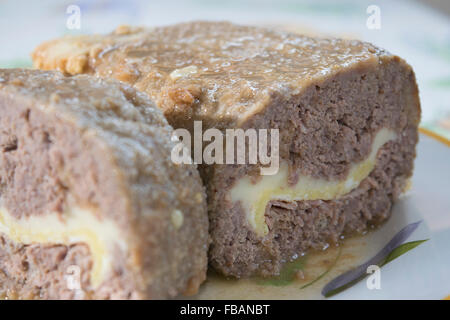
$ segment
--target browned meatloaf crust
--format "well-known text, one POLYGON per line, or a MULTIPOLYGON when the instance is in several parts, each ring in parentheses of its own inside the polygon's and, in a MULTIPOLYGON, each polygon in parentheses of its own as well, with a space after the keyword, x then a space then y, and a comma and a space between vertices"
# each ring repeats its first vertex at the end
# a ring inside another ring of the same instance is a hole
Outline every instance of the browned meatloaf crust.
POLYGON ((112 80, 102 80, 83 75, 65 78, 60 72, 13 69, 0 69, 0 267, 0 296, 9 298, 65 299, 80 298, 107 299, 137 299, 173 297, 181 293, 194 293, 205 278, 207 261, 208 224, 204 191, 198 172, 193 165, 174 165, 170 160, 172 128, 167 122, 159 109, 152 104, 145 95, 128 86, 112 80), (78 276, 81 286, 68 284, 68 275, 78 276))
POLYGON ((211 265, 223 274, 239 277, 257 274, 276 275, 285 261, 296 257, 311 248, 322 248, 337 241, 342 234, 365 231, 368 227, 389 217, 393 203, 403 189, 412 173, 420 111, 417 87, 413 69, 402 59, 368 43, 337 39, 318 39, 261 28, 234 25, 226 22, 194 22, 152 29, 120 27, 112 34, 61 38, 42 44, 33 53, 34 67, 46 69, 58 69, 68 74, 86 73, 106 78, 111 77, 124 81, 149 94, 163 111, 172 127, 192 130, 194 120, 203 120, 203 129, 251 128, 280 129, 280 158, 289 168, 289 185, 294 185, 306 177, 328 181, 346 181, 353 165, 368 159, 377 133, 384 129, 394 133, 396 138, 385 142, 376 155, 375 168, 354 188, 338 198, 288 201, 272 198, 267 204, 263 219, 268 228, 266 234, 255 232, 242 201, 233 201, 230 193, 244 177, 253 177, 256 184, 260 178, 257 165, 200 165, 200 172, 207 190, 210 225, 211 244, 209 255, 211 265))

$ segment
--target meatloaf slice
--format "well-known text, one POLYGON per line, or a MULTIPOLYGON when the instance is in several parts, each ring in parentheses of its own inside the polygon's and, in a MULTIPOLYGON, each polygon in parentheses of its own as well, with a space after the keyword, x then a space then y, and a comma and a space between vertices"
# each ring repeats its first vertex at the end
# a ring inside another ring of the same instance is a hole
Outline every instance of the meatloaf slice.
POLYGON ((204 191, 198 172, 194 166, 173 164, 170 160, 172 128, 145 95, 124 84, 83 76, 65 77, 60 72, 16 69, 0 69, 0 296, 12 298, 63 299, 81 298, 104 299, 126 299, 167 298, 182 293, 194 293, 205 278, 207 261, 208 224, 204 191))
POLYGON ((152 29, 121 27, 109 35, 67 37, 42 44, 33 53, 34 67, 46 69, 58 69, 68 74, 86 73, 105 78, 111 77, 124 81, 149 94, 164 113, 174 128, 185 128, 194 133, 195 121, 202 121, 203 129, 216 128, 224 132, 228 129, 279 129, 279 169, 275 175, 260 175, 261 164, 200 164, 200 170, 207 192, 212 243, 209 252, 210 263, 223 274, 239 277, 257 274, 277 275, 284 262, 295 258, 312 248, 323 248, 338 241, 342 235, 363 231, 389 217, 393 203, 404 189, 412 173, 420 111, 418 92, 413 69, 402 59, 368 43, 337 39, 319 39, 262 28, 236 25, 224 22, 192 22, 152 29))

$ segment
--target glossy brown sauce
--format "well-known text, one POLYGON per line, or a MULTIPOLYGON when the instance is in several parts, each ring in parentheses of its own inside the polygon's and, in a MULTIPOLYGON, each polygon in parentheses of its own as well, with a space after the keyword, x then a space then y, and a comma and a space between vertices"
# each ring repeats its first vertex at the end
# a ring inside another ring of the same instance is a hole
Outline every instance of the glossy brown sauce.
MULTIPOLYGON (((313 251, 288 264, 295 264, 302 265, 301 271, 294 275, 293 280, 287 283, 278 277, 267 279, 228 279, 211 271, 209 272, 207 280, 202 286, 198 294, 193 299, 322 299, 321 291, 324 286, 335 277, 355 267, 364 262, 376 253, 379 248, 378 241, 373 241, 376 232, 369 232, 362 236, 356 236, 350 237, 342 241, 339 246, 333 246, 321 251, 313 251)), ((280 277, 283 277, 284 268, 280 277)))

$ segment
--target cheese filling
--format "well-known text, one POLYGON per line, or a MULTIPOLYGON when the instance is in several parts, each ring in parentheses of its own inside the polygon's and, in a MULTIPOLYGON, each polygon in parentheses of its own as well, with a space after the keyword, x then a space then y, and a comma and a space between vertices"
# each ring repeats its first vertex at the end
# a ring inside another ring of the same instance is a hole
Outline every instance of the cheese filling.
POLYGON ((231 190, 231 198, 232 202, 240 202, 247 215, 247 220, 249 224, 259 236, 264 236, 268 234, 268 227, 265 221, 265 212, 268 202, 272 200, 294 201, 311 200, 330 200, 335 199, 348 193, 359 186, 359 185, 371 172, 375 168, 376 157, 379 150, 384 144, 396 138, 396 133, 392 130, 384 128, 379 130, 372 144, 371 152, 366 159, 351 166, 348 176, 345 180, 336 180, 332 181, 310 177, 305 175, 300 175, 297 184, 293 185, 288 185, 288 164, 282 163, 277 174, 261 176, 257 183, 253 183, 249 177, 245 177, 240 179, 231 190))
POLYGON ((123 248, 125 247, 125 243, 119 240, 120 230, 112 221, 106 220, 101 221, 90 211, 85 209, 75 208, 68 210, 61 215, 55 213, 38 216, 31 216, 18 219, 10 215, 6 208, 0 208, 0 233, 4 234, 13 241, 23 244, 58 244, 69 245, 77 243, 84 243, 89 247, 93 263, 90 276, 91 285, 96 288, 104 279, 112 264, 112 245, 117 244, 123 248))

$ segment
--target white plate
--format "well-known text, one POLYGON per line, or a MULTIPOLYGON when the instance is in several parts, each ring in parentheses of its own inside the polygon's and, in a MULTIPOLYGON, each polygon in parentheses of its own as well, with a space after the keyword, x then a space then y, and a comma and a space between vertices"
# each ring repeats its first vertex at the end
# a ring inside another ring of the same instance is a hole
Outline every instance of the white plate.
POLYGON ((407 241, 430 239, 381 268, 380 275, 380 289, 369 289, 365 279, 348 289, 332 297, 331 299, 442 299, 450 295, 450 147, 421 133, 419 143, 412 188, 394 207, 392 217, 381 227, 363 237, 345 240, 340 258, 328 274, 307 288, 299 289, 302 285, 317 277, 332 264, 339 250, 335 248, 307 257, 305 271, 306 279, 286 286, 259 285, 255 280, 245 280, 233 281, 210 275, 196 298, 203 299, 312 299, 323 298, 320 293, 323 286, 336 276, 367 260, 377 252, 401 229, 408 224, 420 220, 424 221, 407 241))

